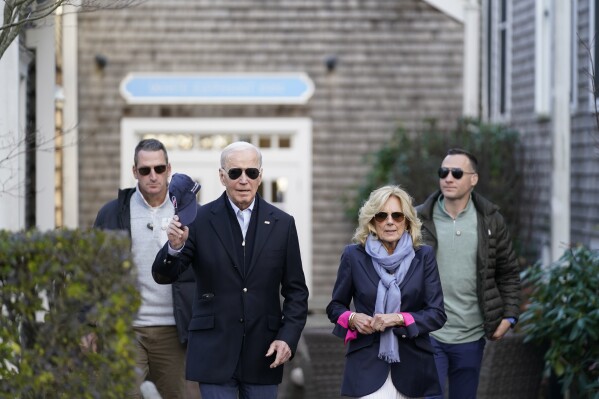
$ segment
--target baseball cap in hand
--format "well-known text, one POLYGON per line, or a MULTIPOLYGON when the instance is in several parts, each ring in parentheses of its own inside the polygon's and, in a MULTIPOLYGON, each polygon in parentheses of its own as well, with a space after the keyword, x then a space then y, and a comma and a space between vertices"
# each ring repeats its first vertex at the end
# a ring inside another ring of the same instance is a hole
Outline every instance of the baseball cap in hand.
POLYGON ((196 195, 202 186, 184 174, 176 173, 172 175, 169 187, 169 195, 175 209, 175 215, 178 215, 180 223, 185 226, 190 224, 195 219, 197 212, 197 204, 196 195))

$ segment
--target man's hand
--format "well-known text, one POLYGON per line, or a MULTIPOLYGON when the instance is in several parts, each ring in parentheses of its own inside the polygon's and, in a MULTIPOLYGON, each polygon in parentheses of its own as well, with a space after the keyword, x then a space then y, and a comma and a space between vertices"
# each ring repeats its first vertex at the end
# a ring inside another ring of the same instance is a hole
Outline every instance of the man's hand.
POLYGON ((496 341, 502 339, 505 334, 510 330, 511 324, 508 319, 502 319, 502 321, 493 334, 491 338, 492 341, 496 341))
POLYGON ((290 349, 287 343, 281 340, 274 340, 271 344, 265 356, 267 357, 273 355, 276 351, 276 357, 274 362, 270 366, 270 368, 275 368, 285 363, 290 359, 292 354, 290 349))
POLYGON ((178 250, 182 248, 189 235, 189 229, 187 226, 183 226, 179 221, 179 218, 176 214, 171 220, 168 226, 167 230, 167 234, 169 242, 170 247, 174 250, 178 250))

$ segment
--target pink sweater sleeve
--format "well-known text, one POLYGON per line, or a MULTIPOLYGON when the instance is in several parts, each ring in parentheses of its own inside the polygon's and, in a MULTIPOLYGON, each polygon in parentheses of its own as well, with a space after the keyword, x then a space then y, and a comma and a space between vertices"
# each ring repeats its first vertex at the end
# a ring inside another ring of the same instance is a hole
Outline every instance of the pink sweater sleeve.
POLYGON ((406 327, 414 323, 415 321, 413 317, 410 313, 406 312, 400 312, 404 319, 404 323, 406 327))
POLYGON ((352 312, 350 311, 346 311, 338 318, 337 323, 338 324, 347 329, 346 337, 345 338, 344 343, 347 344, 348 342, 357 338, 358 332, 354 330, 349 329, 349 318, 352 312))

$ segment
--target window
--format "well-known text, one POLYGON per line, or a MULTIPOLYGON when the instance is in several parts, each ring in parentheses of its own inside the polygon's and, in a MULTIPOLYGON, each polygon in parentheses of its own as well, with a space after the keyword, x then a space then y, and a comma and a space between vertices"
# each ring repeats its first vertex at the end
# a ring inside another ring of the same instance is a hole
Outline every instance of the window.
POLYGON ((595 112, 597 99, 599 96, 599 75, 597 72, 597 63, 599 60, 599 46, 597 46, 597 40, 599 36, 597 33, 599 26, 599 0, 589 0, 589 27, 588 48, 590 52, 590 64, 588 70, 592 77, 589 84, 589 104, 591 112, 595 112))
POLYGON ((511 23, 511 2, 507 0, 494 1, 486 0, 485 5, 485 30, 485 66, 483 72, 484 85, 483 92, 483 114, 490 120, 499 120, 506 119, 509 115, 511 104, 511 33, 510 29, 511 23))
POLYGON ((492 104, 492 94, 494 87, 492 77, 493 43, 492 39, 493 37, 493 9, 491 0, 487 0, 485 8, 485 22, 486 26, 485 33, 485 46, 486 52, 485 60, 486 64, 483 70, 485 84, 483 89, 484 93, 483 109, 483 113, 488 121, 492 118, 491 112, 492 104))
POLYGON ((498 29, 499 43, 500 50, 499 55, 499 112, 501 116, 507 113, 508 92, 508 29, 508 0, 501 0, 500 5, 501 9, 500 10, 498 29))

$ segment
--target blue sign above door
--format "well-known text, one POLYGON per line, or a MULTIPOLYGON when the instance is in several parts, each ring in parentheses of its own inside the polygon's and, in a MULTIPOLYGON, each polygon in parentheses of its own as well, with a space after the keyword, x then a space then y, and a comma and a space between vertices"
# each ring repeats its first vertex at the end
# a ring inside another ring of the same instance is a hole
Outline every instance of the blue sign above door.
POLYGON ((135 104, 290 104, 304 104, 310 99, 314 92, 314 85, 311 79, 304 73, 229 74, 188 74, 166 73, 131 73, 124 78, 120 85, 120 93, 128 103, 135 104))

